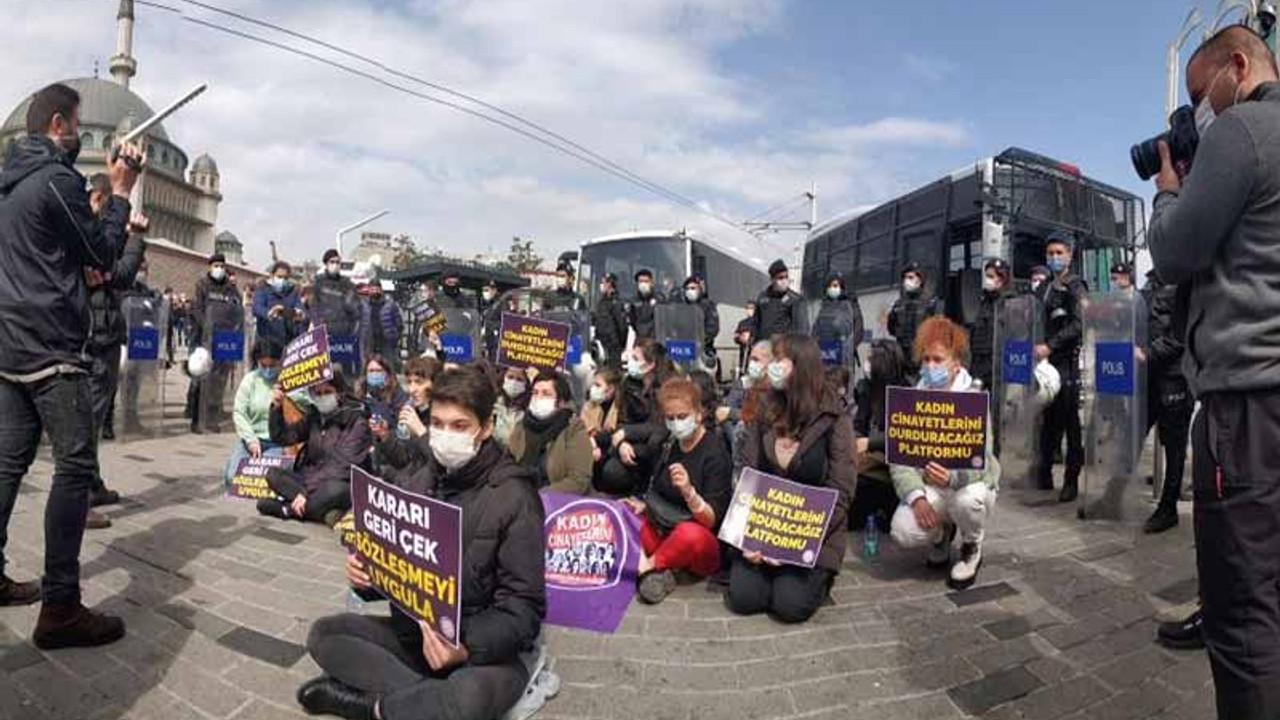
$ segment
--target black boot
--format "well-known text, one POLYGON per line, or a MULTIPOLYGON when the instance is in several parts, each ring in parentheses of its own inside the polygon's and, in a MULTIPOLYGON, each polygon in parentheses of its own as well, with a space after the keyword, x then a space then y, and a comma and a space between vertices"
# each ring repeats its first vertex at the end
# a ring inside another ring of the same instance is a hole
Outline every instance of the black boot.
POLYGON ((355 689, 327 676, 322 676, 308 682, 301 686, 297 694, 298 703, 311 715, 334 715, 351 720, 374 720, 374 709, 377 699, 375 695, 355 689))
POLYGON ((118 504, 120 501, 120 496, 118 492, 107 488, 103 479, 98 478, 90 491, 90 507, 95 507, 118 504))
POLYGON ((265 516, 279 518, 289 518, 291 515, 291 507, 277 498, 262 498, 257 501, 256 507, 259 513, 265 516))
POLYGON ((1169 506, 1161 503, 1147 521, 1144 526, 1144 532, 1148 534, 1155 534, 1163 532, 1176 527, 1179 523, 1179 518, 1176 506, 1169 506))
POLYGON ((47 603, 43 605, 33 635, 34 645, 43 650, 73 647, 93 647, 111 643, 125 637, 125 624, 121 618, 95 612, 78 603, 68 605, 52 605, 47 603))
POLYGON ((39 581, 21 582, 15 581, 0 573, 0 606, 14 606, 29 605, 39 601, 41 597, 41 587, 39 581))
POLYGON ((1074 502, 1078 496, 1078 479, 1074 478, 1069 478, 1064 480, 1064 484, 1059 496, 1059 502, 1064 503, 1074 502))
POLYGON ((1169 648, 1184 650, 1200 649, 1204 647, 1202 632, 1203 617, 1202 610, 1199 609, 1182 621, 1165 622, 1158 625, 1157 638, 1159 643, 1169 648))

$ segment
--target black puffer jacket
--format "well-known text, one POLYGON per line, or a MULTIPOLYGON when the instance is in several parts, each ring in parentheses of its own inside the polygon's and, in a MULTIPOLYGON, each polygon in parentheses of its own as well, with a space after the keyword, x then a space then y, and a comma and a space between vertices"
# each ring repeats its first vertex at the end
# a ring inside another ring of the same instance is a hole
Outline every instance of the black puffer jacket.
POLYGON ((655 306, 663 302, 658 296, 652 294, 644 297, 638 296, 627 304, 627 314, 630 324, 636 335, 636 341, 648 338, 654 338, 656 331, 655 306))
POLYGON ((972 361, 970 365, 971 373, 974 377, 982 381, 984 390, 994 391, 993 379, 993 359, 995 352, 995 340, 996 316, 1003 300, 1014 296, 1012 289, 1006 288, 996 292, 983 291, 978 315, 969 329, 972 361))
POLYGON ((1175 321, 1178 286, 1161 283, 1153 274, 1142 294, 1148 309, 1148 332, 1149 338, 1148 361, 1148 398, 1163 403, 1183 402, 1188 398, 1189 386, 1181 368, 1185 349, 1182 330, 1175 321))
POLYGON ((209 346, 213 331, 243 330, 244 322, 244 314, 241 294, 237 286, 228 278, 216 282, 207 274, 197 282, 192 308, 192 330, 190 334, 190 347, 209 346))
POLYGON ((325 324, 330 335, 352 335, 358 333, 362 307, 351 280, 342 276, 332 277, 322 271, 317 277, 314 284, 311 306, 311 316, 314 324, 325 324))
POLYGON ((83 267, 110 270, 122 248, 131 207, 125 199, 112 195, 96 220, 90 210, 84 179, 62 151, 43 136, 29 136, 14 143, 0 175, 0 373, 29 376, 64 364, 86 369, 90 363, 85 351, 92 326, 83 267))
MULTIPOLYGON (((538 636, 546 607, 543 530, 544 510, 537 492, 534 473, 515 462, 493 439, 485 440, 476 456, 468 464, 449 474, 433 459, 417 473, 396 483, 404 489, 456 505, 462 509, 463 566, 461 596, 462 613, 461 642, 469 651, 469 665, 488 665, 514 661, 538 636)), ((402 632, 413 633, 419 629, 416 622, 393 607, 393 620, 402 632)))
POLYGON ((756 299, 755 322, 752 333, 753 341, 768 339, 775 335, 799 332, 804 328, 803 316, 804 308, 803 298, 797 293, 791 290, 779 293, 774 285, 770 284, 756 299))
POLYGON ((1088 289, 1086 284, 1079 276, 1069 275, 1062 281, 1054 280, 1046 287, 1043 301, 1045 341, 1050 350, 1049 361, 1059 372, 1064 382, 1079 382, 1079 355, 1083 338, 1083 309, 1080 301, 1087 295, 1088 289))
POLYGON ((927 318, 939 314, 937 298, 930 292, 927 285, 912 293, 903 292, 890 310, 887 323, 887 330, 897 341, 906 358, 912 358, 914 341, 919 327, 927 318))
MULTIPOLYGON (((627 322, 626 313, 622 304, 615 294, 601 296, 593 310, 591 320, 595 330, 595 339, 609 351, 616 348, 619 352, 627 341, 627 322)), ((618 357, 605 358, 610 363, 616 364, 620 361, 618 357)))

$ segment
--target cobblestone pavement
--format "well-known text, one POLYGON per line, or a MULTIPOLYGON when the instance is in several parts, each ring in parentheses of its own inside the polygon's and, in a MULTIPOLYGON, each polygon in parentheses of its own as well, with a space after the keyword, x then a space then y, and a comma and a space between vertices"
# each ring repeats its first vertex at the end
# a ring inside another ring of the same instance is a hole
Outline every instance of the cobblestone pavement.
MULTIPOLYGON (((1158 537, 1143 536, 1136 527, 1076 520, 1073 508, 1049 503, 1046 493, 1003 493, 978 587, 956 596, 914 556, 884 544, 882 557, 871 564, 851 555, 833 590, 833 602, 803 626, 783 626, 766 618, 734 618, 705 584, 683 587, 660 607, 633 606, 618 634, 607 636, 550 629, 550 647, 565 686, 537 717, 666 720, 780 718, 940 719, 961 717, 1114 720, 1145 718, 1202 720, 1213 716, 1207 661, 1201 652, 1171 653, 1153 644, 1154 620, 1178 614, 1196 596, 1188 507, 1181 528, 1158 537)), ((36 608, 0 608, 0 718, 20 720, 247 718, 268 720, 303 717, 292 699, 297 685, 319 672, 300 647, 312 620, 345 608, 341 551, 326 528, 258 518, 251 503, 221 499, 219 471, 232 437, 195 436, 104 447, 104 470, 110 484, 126 494, 126 505, 109 509, 115 527, 87 533, 82 560, 86 599, 127 617, 128 638, 105 649, 40 652, 28 643, 36 608)), ((26 481, 10 529, 11 575, 26 579, 38 574, 42 549, 42 513, 51 467, 44 455, 26 481)))

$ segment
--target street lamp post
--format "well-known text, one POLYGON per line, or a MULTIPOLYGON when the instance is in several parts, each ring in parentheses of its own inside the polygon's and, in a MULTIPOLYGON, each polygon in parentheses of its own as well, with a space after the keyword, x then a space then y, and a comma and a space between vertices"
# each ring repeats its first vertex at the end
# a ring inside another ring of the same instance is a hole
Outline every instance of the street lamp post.
POLYGON ((343 254, 343 237, 346 233, 354 231, 387 215, 392 211, 385 209, 358 222, 341 229, 337 232, 335 240, 335 246, 341 256, 343 254))
POLYGON ((1196 29, 1202 25, 1202 15, 1198 7, 1192 7, 1183 22, 1177 39, 1169 44, 1167 51, 1166 94, 1165 111, 1166 119, 1172 115, 1178 104, 1180 67, 1179 66, 1179 54, 1182 47, 1196 29))

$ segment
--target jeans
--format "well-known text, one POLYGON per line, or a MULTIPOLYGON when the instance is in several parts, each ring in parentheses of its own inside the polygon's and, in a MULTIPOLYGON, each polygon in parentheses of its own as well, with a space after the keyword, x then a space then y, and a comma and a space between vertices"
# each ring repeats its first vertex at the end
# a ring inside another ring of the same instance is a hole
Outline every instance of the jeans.
MULTIPOLYGON (((963 543, 981 543, 987 521, 995 505, 996 493, 979 481, 958 489, 941 489, 931 486, 925 486, 925 496, 941 522, 953 522, 963 543)), ((915 548, 933 544, 939 540, 940 527, 933 530, 926 530, 920 527, 911 506, 902 503, 894 513, 891 523, 891 533, 895 542, 905 548, 915 548)))
MULTIPOLYGON (((224 469, 224 485, 229 486, 237 468, 242 461, 251 457, 243 439, 237 438, 234 443, 231 455, 224 469)), ((263 439, 259 439, 264 457, 278 457, 284 455, 284 447, 263 439)))
POLYGON ((55 472, 45 510, 45 571, 43 581, 43 600, 49 604, 74 604, 80 601, 79 558, 89 503, 90 486, 98 475, 97 446, 89 375, 64 373, 29 385, 0 379, 0 573, 4 570, 3 550, 7 544, 7 529, 15 504, 20 483, 33 461, 43 432, 47 431, 52 443, 55 472))
POLYGON ((644 552, 651 557, 655 570, 684 570, 700 577, 712 576, 720 567, 719 541, 710 529, 694 521, 679 522, 670 533, 662 533, 646 519, 641 527, 640 538, 644 552))
POLYGON ((817 610, 825 599, 835 574, 831 570, 784 565, 775 567, 764 563, 756 565, 739 556, 734 561, 731 571, 728 595, 729 607, 735 614, 748 615, 768 612, 781 622, 798 623, 807 621, 817 610))
POLYGON ((1193 456, 1194 520, 1198 573, 1204 621, 1202 631, 1214 679, 1219 720, 1275 720, 1280 717, 1280 390, 1205 395, 1192 432, 1193 456))
POLYGON ((308 651, 324 673, 347 685, 379 696, 382 720, 495 720, 503 716, 519 699, 529 679, 528 671, 518 658, 503 664, 478 666, 465 664, 444 673, 432 672, 423 657, 421 633, 411 625, 407 634, 398 634, 391 618, 343 614, 322 618, 313 624, 307 640, 308 651))
MULTIPOLYGON (((92 399, 95 438, 101 438, 103 429, 112 425, 112 415, 115 397, 120 378, 121 345, 112 345, 107 348, 95 351, 93 369, 89 377, 92 399)), ((105 489, 105 484, 101 477, 94 477, 93 490, 105 489)))

